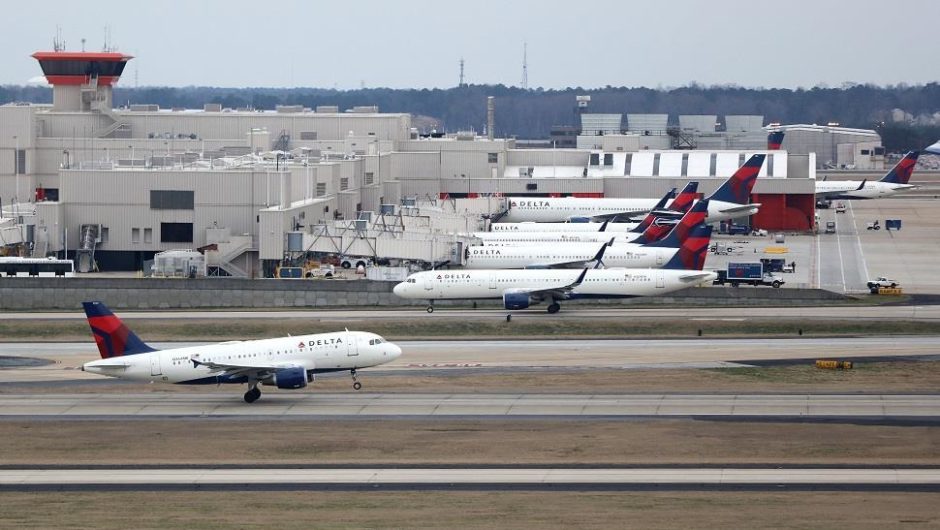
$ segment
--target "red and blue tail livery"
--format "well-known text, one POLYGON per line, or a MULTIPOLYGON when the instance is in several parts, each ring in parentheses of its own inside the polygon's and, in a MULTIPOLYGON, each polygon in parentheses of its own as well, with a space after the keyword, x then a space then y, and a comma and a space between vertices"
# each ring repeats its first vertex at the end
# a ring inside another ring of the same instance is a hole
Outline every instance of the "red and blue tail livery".
POLYGON ((769 133, 767 141, 767 150, 780 150, 785 134, 783 130, 774 131, 769 133))
POLYGON ((714 201, 722 201, 744 205, 749 203, 751 191, 755 184, 759 173, 766 157, 766 154, 755 154, 750 157, 725 183, 708 198, 714 201))
POLYGON ((156 351, 141 340, 103 303, 99 301, 91 301, 82 303, 90 327, 102 358, 108 358, 139 354, 156 351))
POLYGON ((908 184, 919 156, 919 151, 910 151, 879 181, 894 184, 908 184))

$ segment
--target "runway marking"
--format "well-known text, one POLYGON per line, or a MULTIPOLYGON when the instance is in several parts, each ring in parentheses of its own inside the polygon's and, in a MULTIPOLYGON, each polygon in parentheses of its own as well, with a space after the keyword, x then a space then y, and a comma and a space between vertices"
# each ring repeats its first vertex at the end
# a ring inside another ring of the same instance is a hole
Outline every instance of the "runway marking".
POLYGON ((893 395, 817 394, 464 394, 363 394, 266 392, 261 401, 251 405, 242 402, 240 392, 232 393, 221 390, 219 394, 15 394, 0 396, 0 417, 7 420, 40 417, 73 418, 246 417, 272 419, 303 416, 315 417, 330 416, 444 417, 463 416, 495 417, 518 416, 545 417, 622 417, 849 418, 905 418, 923 420, 940 420, 940 394, 893 395))
POLYGON ((189 486, 250 485, 262 487, 266 485, 473 485, 482 487, 489 485, 696 485, 831 485, 940 486, 940 470, 932 467, 866 468, 740 468, 730 467, 710 468, 620 468, 466 467, 422 467, 274 468, 124 468, 56 469, 33 468, 21 469, 0 469, 0 487, 6 491, 39 486, 153 486, 184 485, 189 486))
POLYGON ((852 225, 855 230, 855 237, 857 245, 861 264, 864 271, 864 276, 863 281, 867 282, 870 278, 867 267, 867 263, 864 257, 859 233, 857 227, 853 206, 850 200, 848 210, 852 218, 852 225))

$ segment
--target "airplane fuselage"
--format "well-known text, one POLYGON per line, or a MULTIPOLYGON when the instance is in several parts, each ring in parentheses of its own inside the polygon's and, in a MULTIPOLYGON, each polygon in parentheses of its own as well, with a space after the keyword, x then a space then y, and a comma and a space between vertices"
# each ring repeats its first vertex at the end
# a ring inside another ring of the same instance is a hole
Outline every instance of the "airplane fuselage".
POLYGON ((527 232, 479 232, 472 234, 481 240, 483 246, 508 246, 543 243, 593 243, 608 242, 614 237, 615 244, 628 243, 638 238, 642 234, 630 232, 537 232, 527 232))
POLYGON ((879 181, 867 182, 862 186, 862 181, 815 181, 815 193, 820 200, 858 200, 882 198, 891 196, 901 192, 917 187, 909 184, 899 184, 879 181))
MULTIPOLYGON (((566 266, 570 268, 582 268, 593 260, 603 242, 594 243, 566 242, 562 244, 520 244, 501 246, 475 246, 467 248, 464 267, 468 269, 519 269, 531 267, 566 266)), ((646 247, 636 244, 616 242, 605 250, 602 260, 605 267, 612 268, 658 268, 668 262, 677 252, 679 248, 657 247, 646 247)))
MULTIPOLYGON (((642 214, 652 210, 659 203, 658 199, 596 198, 576 198, 570 197, 550 198, 508 197, 508 212, 499 221, 508 223, 513 222, 564 223, 573 219, 607 217, 618 215, 628 216, 642 214)), ((745 205, 715 200, 711 200, 706 221, 711 222, 749 216, 758 212, 759 205, 745 205)))
MULTIPOLYGON (((543 291, 572 285, 583 271, 574 269, 528 269, 519 270, 427 271, 413 274, 394 288, 394 293, 402 298, 432 300, 455 299, 503 299, 504 293, 519 290, 543 291)), ((571 290, 566 298, 617 298, 659 295, 710 282, 718 276, 714 272, 671 269, 594 269, 587 272, 582 282, 571 290)))
MULTIPOLYGON (((604 223, 594 222, 575 222, 543 223, 533 222, 508 222, 492 223, 490 233, 499 233, 503 234, 507 233, 528 232, 598 232, 604 223)), ((626 232, 636 227, 640 223, 608 223, 605 232, 626 232)))
POLYGON ((204 362, 237 365, 282 365, 286 368, 302 366, 308 374, 336 371, 343 371, 382 364, 398 357, 401 353, 399 348, 372 333, 353 331, 247 341, 238 341, 156 351, 90 361, 83 366, 84 371, 130 380, 185 384, 247 383, 246 377, 219 376, 221 372, 198 363, 204 362))

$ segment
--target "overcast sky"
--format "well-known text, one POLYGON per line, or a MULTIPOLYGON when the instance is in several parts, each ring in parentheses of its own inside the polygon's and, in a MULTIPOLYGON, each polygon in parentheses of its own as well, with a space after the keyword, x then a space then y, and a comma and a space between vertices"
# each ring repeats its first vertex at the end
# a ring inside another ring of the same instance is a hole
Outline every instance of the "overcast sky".
POLYGON ((354 1, 164 0, 144 2, 121 0, 37 0, 6 11, 0 45, 3 55, 0 84, 23 84, 41 73, 30 53, 51 49, 57 24, 69 50, 79 50, 84 36, 87 50, 101 50, 106 23, 119 50, 136 56, 126 69, 120 85, 158 86, 200 85, 234 87, 256 86, 349 88, 370 87, 450 87, 458 84, 458 60, 464 57, 467 83, 500 83, 519 86, 522 76, 523 41, 528 43, 528 86, 545 88, 621 86, 671 87, 690 83, 774 87, 840 86, 844 82, 887 84, 936 82, 940 74, 936 61, 940 1, 832 0, 749 0, 540 1, 439 0, 423 1, 360 0, 354 1))

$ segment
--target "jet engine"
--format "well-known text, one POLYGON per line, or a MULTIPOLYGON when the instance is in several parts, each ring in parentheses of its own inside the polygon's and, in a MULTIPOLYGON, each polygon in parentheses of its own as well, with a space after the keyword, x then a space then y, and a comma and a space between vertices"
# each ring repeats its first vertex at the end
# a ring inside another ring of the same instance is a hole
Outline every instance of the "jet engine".
POLYGON ((291 367, 279 370, 270 378, 264 381, 264 384, 275 386, 280 389, 297 389, 306 387, 308 382, 306 371, 303 367, 291 367))
POLYGON ((530 305, 530 297, 528 293, 519 293, 507 292, 503 294, 504 307, 509 310, 527 309, 530 305))

